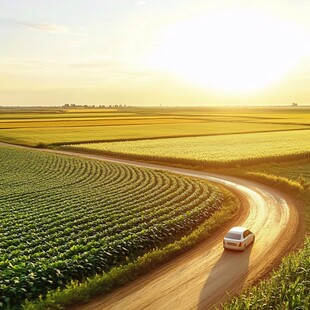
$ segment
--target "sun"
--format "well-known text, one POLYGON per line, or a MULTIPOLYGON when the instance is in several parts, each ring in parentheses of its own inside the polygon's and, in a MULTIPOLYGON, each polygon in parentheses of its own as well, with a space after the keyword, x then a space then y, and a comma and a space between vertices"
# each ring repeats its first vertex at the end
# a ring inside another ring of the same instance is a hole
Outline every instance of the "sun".
POLYGON ((203 15, 170 25, 162 31, 162 37, 150 55, 147 64, 152 68, 175 76, 198 86, 226 94, 240 94, 258 91, 268 87, 282 78, 292 69, 301 58, 302 44, 302 39, 294 25, 284 21, 263 14, 255 11, 229 10, 203 15))

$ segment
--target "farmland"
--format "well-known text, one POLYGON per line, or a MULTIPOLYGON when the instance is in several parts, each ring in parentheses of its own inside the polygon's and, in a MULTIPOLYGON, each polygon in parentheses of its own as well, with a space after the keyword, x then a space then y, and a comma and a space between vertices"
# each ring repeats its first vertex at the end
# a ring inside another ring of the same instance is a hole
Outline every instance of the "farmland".
MULTIPOLYGON (((194 231, 200 224, 221 210, 226 201, 226 194, 217 188, 203 181, 162 172, 122 165, 4 146, 0 146, 0 225, 1 229, 0 268, 3 278, 0 283, 1 295, 0 306, 18 309, 25 298, 33 300, 58 288, 63 288, 72 280, 80 281, 98 274, 107 274, 119 266, 125 266, 145 254, 169 244, 194 231)), ((204 169, 211 169, 238 175, 265 183, 303 199, 305 206, 309 204, 310 109, 304 108, 183 108, 63 109, 0 109, 0 141, 38 147, 68 149, 164 163, 204 169)), ((302 211, 308 228, 310 223, 309 209, 302 211)), ((307 249, 295 259, 297 267, 307 253, 307 249)), ((109 281, 106 287, 112 287, 109 281)))
POLYGON ((72 280, 81 280, 98 273, 108 272, 112 267, 128 263, 144 253, 173 241, 190 232, 212 215, 215 211, 220 209, 225 198, 221 190, 202 181, 172 175, 168 173, 84 159, 0 146, 0 206, 1 246, 0 250, 1 290, 0 305, 5 308, 14 308, 19 309, 20 305, 26 298, 30 300, 46 294, 48 290, 63 287, 72 280))
POLYGON ((310 124, 309 109, 291 109, 287 108, 269 109, 263 108, 259 109, 195 108, 190 109, 147 108, 97 109, 58 109, 0 109, 0 141, 33 146, 41 144, 47 145, 56 144, 65 144, 95 142, 105 142, 131 140, 202 136, 238 133, 309 129, 310 124))

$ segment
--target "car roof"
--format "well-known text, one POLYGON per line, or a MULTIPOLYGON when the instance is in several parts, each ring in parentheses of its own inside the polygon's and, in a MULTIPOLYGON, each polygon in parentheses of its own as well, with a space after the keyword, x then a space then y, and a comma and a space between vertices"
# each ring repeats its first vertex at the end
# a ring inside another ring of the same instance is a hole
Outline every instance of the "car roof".
POLYGON ((233 227, 228 231, 231 232, 238 233, 242 233, 248 229, 246 227, 236 226, 237 227, 233 227))

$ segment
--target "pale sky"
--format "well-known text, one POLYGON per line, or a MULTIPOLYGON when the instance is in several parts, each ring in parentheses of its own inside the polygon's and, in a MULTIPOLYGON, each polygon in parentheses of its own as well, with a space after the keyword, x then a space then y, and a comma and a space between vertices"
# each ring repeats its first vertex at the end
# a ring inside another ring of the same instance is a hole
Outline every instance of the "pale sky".
POLYGON ((295 101, 301 105, 310 104, 310 0, 249 1, 196 0, 0 0, 0 106, 23 105, 103 104, 152 105, 191 105, 288 105, 295 101))

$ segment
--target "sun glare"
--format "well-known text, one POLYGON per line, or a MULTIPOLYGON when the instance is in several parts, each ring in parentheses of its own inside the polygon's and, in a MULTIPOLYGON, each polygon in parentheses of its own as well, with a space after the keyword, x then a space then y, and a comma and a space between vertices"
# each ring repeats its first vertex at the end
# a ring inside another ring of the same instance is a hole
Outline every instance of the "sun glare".
POLYGON ((252 11, 242 11, 234 10, 214 13, 209 15, 203 15, 177 23, 164 29, 162 38, 151 54, 148 64, 154 69, 171 73, 196 85, 225 94, 240 94, 258 91, 269 86, 283 78, 300 60, 302 52, 302 39, 295 26, 279 19, 264 16, 263 14, 252 11))

